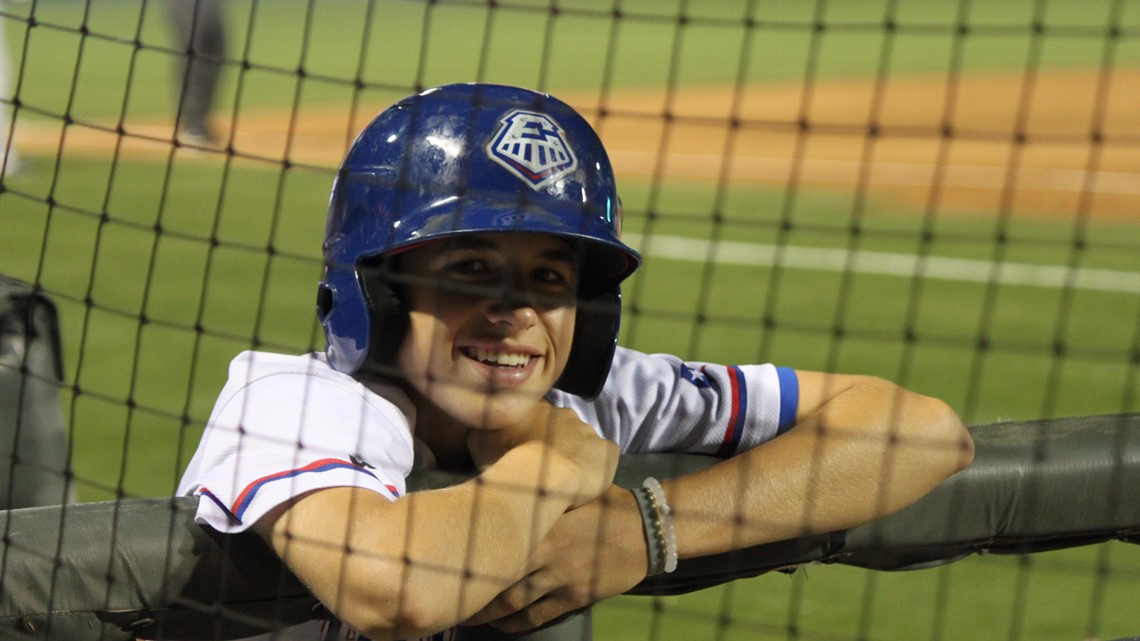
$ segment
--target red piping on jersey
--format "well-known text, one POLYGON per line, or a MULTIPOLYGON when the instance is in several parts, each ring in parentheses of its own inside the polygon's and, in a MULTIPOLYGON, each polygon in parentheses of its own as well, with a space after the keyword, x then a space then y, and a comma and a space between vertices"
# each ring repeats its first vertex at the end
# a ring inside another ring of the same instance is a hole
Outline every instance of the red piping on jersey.
POLYGON ((717 456, 730 456, 734 454, 740 442, 742 435, 747 414, 747 397, 746 382, 742 371, 737 366, 727 366, 727 370, 730 389, 729 390, 731 408, 725 434, 721 445, 717 452, 717 456))
MULTIPOLYGON (((375 475, 365 468, 340 459, 327 458, 315 461, 303 467, 276 473, 259 478, 247 485, 234 501, 231 514, 240 521, 244 513, 256 494, 262 487, 271 482, 293 477, 312 472, 323 472, 338 469, 349 469, 357 472, 361 472, 379 481, 375 475)), ((385 488, 398 498, 399 494, 397 488, 389 484, 384 484, 385 488)))

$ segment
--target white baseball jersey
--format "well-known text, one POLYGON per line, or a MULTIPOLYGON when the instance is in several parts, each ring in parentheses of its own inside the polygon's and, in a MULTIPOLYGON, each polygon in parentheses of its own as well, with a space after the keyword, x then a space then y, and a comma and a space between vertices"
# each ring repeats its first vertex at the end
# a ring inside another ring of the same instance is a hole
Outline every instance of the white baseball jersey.
MULTIPOLYGON (((245 351, 231 362, 228 381, 220 394, 198 448, 180 484, 179 493, 200 495, 196 521, 226 533, 242 532, 273 508, 302 493, 322 488, 356 486, 395 500, 406 492, 405 477, 417 466, 430 465, 430 454, 414 439, 415 409, 405 394, 395 386, 371 383, 367 386, 331 368, 321 353, 297 356, 245 351)), ((592 402, 554 390, 547 397, 555 405, 572 409, 602 437, 618 443, 623 453, 684 452, 732 456, 773 438, 793 425, 799 395, 794 371, 769 365, 728 366, 690 362, 669 355, 647 355, 619 347, 602 393, 592 402)), ((280 640, 333 638, 316 623, 302 625, 272 638, 280 640)), ((360 638, 349 632, 339 638, 360 638)))

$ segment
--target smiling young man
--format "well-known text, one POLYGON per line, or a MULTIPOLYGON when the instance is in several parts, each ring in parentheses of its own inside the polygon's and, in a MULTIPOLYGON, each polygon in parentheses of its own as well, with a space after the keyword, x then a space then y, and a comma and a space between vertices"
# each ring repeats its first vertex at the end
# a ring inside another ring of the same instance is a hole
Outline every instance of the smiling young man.
POLYGON ((429 422, 435 426, 446 420, 480 429, 509 424, 527 411, 527 405, 542 401, 564 370, 570 354, 575 323, 578 282, 577 258, 570 244, 556 236, 521 232, 462 235, 401 255, 401 273, 411 281, 402 287, 410 321, 398 363, 418 407, 437 413, 429 422))
POLYGON ((617 348, 621 282, 640 264, 640 255, 620 241, 621 210, 608 157, 594 131, 574 109, 547 95, 513 87, 471 84, 440 87, 409 97, 380 114, 357 138, 337 175, 330 203, 317 310, 328 342, 325 353, 299 356, 246 352, 237 357, 179 491, 201 495, 197 520, 224 533, 252 529, 262 536, 337 618, 284 630, 274 639, 447 638, 460 623, 491 622, 507 631, 532 627, 576 607, 626 590, 649 574, 671 571, 678 557, 694 557, 861 523, 903 507, 972 460, 972 444, 959 419, 944 403, 875 378, 801 371, 770 365, 723 366, 617 348), (703 472, 626 492, 611 485, 619 452, 687 451, 726 458, 703 472), (416 467, 477 471, 473 480, 439 491, 406 493, 405 477, 416 467))

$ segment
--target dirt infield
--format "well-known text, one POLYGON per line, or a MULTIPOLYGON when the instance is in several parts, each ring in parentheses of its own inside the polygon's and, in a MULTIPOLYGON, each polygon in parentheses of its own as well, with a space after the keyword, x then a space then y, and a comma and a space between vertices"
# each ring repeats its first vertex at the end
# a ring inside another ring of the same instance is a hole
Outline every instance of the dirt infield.
MULTIPOLYGON (((710 87, 680 91, 649 90, 561 96, 588 116, 600 131, 621 177, 673 180, 730 180, 733 184, 802 185, 904 201, 920 208, 934 201, 943 211, 964 210, 1069 216, 1085 211, 1099 217, 1140 217, 1140 69, 1118 69, 1110 76, 1087 72, 1054 72, 1033 76, 1001 74, 973 75, 955 80, 934 76, 896 76, 881 86, 867 80, 810 84, 754 85, 737 91, 730 87, 710 87)), ((347 146, 350 131, 357 131, 382 105, 363 105, 353 118, 348 107, 304 109, 297 113, 244 111, 235 123, 221 123, 236 153, 333 168, 347 146)), ((170 154, 170 123, 131 121, 121 142, 125 153, 164 156, 170 154)), ((120 136, 76 125, 66 132, 65 154, 110 154, 120 136)), ((30 154, 56 154, 61 139, 59 125, 20 123, 16 143, 30 154)), ((198 151, 204 159, 219 156, 198 151)))

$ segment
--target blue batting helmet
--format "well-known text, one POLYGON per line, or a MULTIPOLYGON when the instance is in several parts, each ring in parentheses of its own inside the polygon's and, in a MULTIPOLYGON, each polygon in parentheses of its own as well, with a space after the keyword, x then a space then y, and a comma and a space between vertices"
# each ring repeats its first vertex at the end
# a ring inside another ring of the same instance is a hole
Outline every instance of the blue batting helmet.
POLYGON ((567 367, 555 387, 590 399, 602 389, 614 353, 620 317, 620 282, 637 268, 641 256, 620 241, 621 210, 612 169, 602 143, 588 123, 568 105, 548 95, 514 87, 482 84, 461 84, 434 88, 404 99, 377 116, 357 137, 337 174, 331 194, 324 245, 324 277, 319 286, 318 314, 326 335, 329 362, 338 372, 355 373, 363 369, 390 367, 406 332, 408 317, 395 289, 366 276, 361 266, 431 241, 462 234, 519 231, 546 233, 566 238, 580 247, 581 285, 575 335, 567 367))

